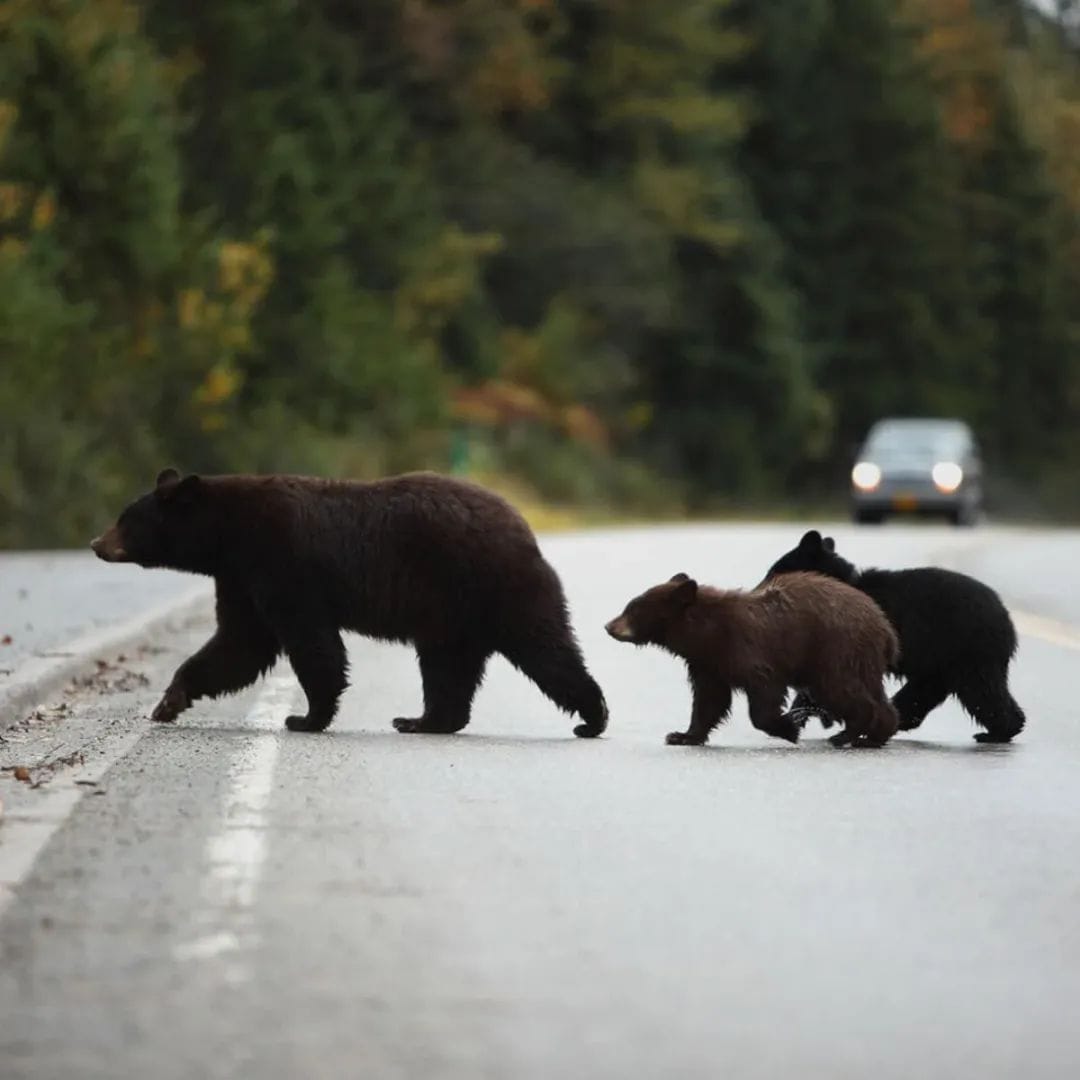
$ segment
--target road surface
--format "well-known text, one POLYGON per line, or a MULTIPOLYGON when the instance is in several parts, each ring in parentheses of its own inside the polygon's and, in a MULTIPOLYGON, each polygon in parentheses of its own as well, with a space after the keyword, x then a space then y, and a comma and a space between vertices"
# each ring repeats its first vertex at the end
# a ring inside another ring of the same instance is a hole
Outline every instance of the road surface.
POLYGON ((87 550, 38 553, 0 552, 0 691, 28 657, 63 654, 71 640, 89 631, 102 631, 122 623, 134 609, 159 605, 191 593, 197 587, 193 576, 177 574, 149 574, 135 566, 104 564, 87 550))
POLYGON ((4 737, 0 765, 29 765, 36 788, 0 773, 0 880, 12 883, 0 912, 0 1075, 7 1080, 229 1078, 714 1078, 1060 1078, 1080 1076, 1080 718, 1074 688, 1080 638, 1077 533, 901 527, 830 530, 855 562, 899 566, 934 562, 976 572, 1003 591, 1023 633, 1013 685, 1030 724, 1013 747, 976 746, 968 719, 951 703, 882 750, 833 750, 816 727, 794 748, 752 730, 742 700, 706 749, 665 747, 664 733, 685 723, 690 698, 682 668, 670 657, 610 641, 601 627, 633 593, 682 569, 718 585, 752 585, 802 531, 796 526, 705 526, 544 537, 543 548, 562 574, 586 656, 612 707, 609 736, 592 742, 572 738, 572 723, 504 662, 493 662, 466 733, 452 737, 398 736, 390 718, 416 713, 421 689, 411 652, 351 638, 352 682, 335 725, 323 736, 282 732, 297 691, 284 665, 248 694, 194 708, 175 727, 151 728, 144 719, 177 662, 207 635, 205 620, 191 620, 4 737))

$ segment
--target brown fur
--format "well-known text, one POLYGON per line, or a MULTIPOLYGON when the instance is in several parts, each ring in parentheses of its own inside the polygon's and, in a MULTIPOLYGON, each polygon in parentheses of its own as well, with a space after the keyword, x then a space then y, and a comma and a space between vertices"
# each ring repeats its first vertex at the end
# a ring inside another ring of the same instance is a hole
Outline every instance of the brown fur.
POLYGON ((608 717, 603 695, 585 667, 571 627, 560 579, 540 552, 529 526, 507 501, 476 485, 425 472, 366 483, 283 476, 184 477, 165 469, 151 492, 135 500, 92 546, 101 558, 204 574, 215 577, 218 625, 215 635, 179 668, 153 719, 170 722, 197 698, 235 692, 269 669, 284 652, 308 698, 308 714, 287 718, 290 730, 319 731, 330 725, 346 683, 346 656, 340 630, 416 646, 424 691, 424 714, 393 721, 398 731, 450 733, 465 727, 489 655, 499 652, 532 679, 559 707, 582 718, 574 733, 585 738, 603 733, 608 717))
POLYGON ((619 640, 659 646, 686 660, 693 693, 693 711, 688 730, 668 734, 668 743, 702 745, 714 727, 728 717, 733 689, 747 692, 751 723, 765 733, 796 742, 799 728, 783 711, 789 685, 805 689, 846 724, 846 730, 832 740, 838 745, 850 742, 881 745, 897 731, 897 715, 883 693, 883 675, 896 661, 898 649, 895 632, 874 602, 853 587, 820 575, 798 573, 783 576, 750 591, 703 588, 683 573, 631 600, 622 614, 607 625, 608 632, 619 640))

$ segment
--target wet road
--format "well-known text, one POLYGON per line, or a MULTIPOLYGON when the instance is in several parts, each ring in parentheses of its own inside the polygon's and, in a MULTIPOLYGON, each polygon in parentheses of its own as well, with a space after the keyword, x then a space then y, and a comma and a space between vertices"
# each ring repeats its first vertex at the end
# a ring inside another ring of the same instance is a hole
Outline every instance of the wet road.
POLYGON ((323 736, 282 733, 296 687, 284 666, 250 694, 190 711, 175 728, 149 728, 143 719, 182 653, 202 640, 206 626, 186 626, 141 659, 130 680, 73 698, 66 713, 8 737, 0 765, 46 753, 58 740, 85 748, 84 761, 32 790, 0 775, 8 816, 0 830, 0 863, 44 822, 59 826, 0 917, 0 1076, 16 1078, 328 1077, 566 1078, 689 1077, 1068 1077, 1080 1074, 1080 707, 1072 690, 1080 645, 1078 534, 909 528, 835 529, 839 549, 857 562, 897 566, 933 562, 976 571, 1003 591, 1024 633, 1012 683, 1030 724, 1014 747, 976 747, 966 717, 951 703, 880 751, 832 750, 817 727, 795 748, 751 730, 742 700, 706 749, 665 748, 662 736, 688 716, 689 688, 672 658, 609 641, 601 628, 631 594, 682 569, 719 585, 750 585, 800 534, 796 526, 661 529, 545 538, 542 545, 563 576, 588 661, 613 709, 608 738, 575 741, 570 722, 502 661, 492 664, 466 734, 447 738, 397 736, 389 719, 416 713, 420 686, 412 653, 352 639, 353 682, 334 727, 323 736))

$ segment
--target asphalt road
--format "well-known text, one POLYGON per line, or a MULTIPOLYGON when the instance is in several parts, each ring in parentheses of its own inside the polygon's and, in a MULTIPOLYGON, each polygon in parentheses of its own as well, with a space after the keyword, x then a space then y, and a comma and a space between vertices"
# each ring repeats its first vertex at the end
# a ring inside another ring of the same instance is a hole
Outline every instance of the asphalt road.
POLYGON ((89 631, 108 629, 126 620, 133 610, 157 605, 190 593, 197 587, 194 577, 178 574, 149 574, 131 565, 106 565, 86 550, 53 552, 0 552, 0 689, 30 656, 46 656, 63 652, 71 640, 89 631))
POLYGON ((0 765, 30 764, 36 788, 0 773, 0 873, 48 842, 0 908, 0 1074, 4 1080, 78 1078, 605 1078, 1060 1078, 1080 1076, 1080 712, 1074 688, 1080 633, 1078 534, 896 527, 834 530, 840 550, 858 562, 897 566, 934 562, 982 573, 1015 607, 1023 639, 1012 682, 1030 725, 1013 747, 976 746, 970 723, 952 703, 881 750, 833 750, 815 726, 797 748, 764 738, 749 726, 743 699, 706 749, 664 747, 663 735, 686 720, 690 696, 681 667, 665 655, 612 642, 601 627, 633 593, 682 569, 718 585, 749 585, 800 535, 798 526, 634 530, 544 538, 543 547, 563 576, 587 658, 612 707, 608 737, 579 742, 566 719, 506 663, 493 663, 466 733, 452 737, 398 736, 389 720, 416 712, 421 689, 411 652, 352 639, 352 684, 335 725, 323 736, 282 732, 296 687, 285 666, 249 694, 189 711, 174 728, 151 728, 144 719, 177 661, 206 635, 206 625, 186 624, 0 743, 0 765))

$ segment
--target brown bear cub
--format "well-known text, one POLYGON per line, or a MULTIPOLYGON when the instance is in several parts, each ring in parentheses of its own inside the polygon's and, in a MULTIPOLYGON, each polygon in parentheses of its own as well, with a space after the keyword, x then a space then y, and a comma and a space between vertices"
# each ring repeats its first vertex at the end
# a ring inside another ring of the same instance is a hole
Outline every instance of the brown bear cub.
POLYGON ((704 588, 682 573, 630 600, 622 614, 607 624, 608 634, 620 641, 661 646, 686 661, 693 694, 692 714, 688 730, 668 733, 668 744, 701 745, 730 712, 733 690, 746 691, 752 725, 767 734, 796 743, 799 735, 798 723, 784 713, 788 686, 804 687, 847 726, 830 740, 834 744, 882 745, 898 730, 897 714, 884 695, 883 676, 897 658, 897 638, 878 606, 856 589, 816 574, 790 574, 750 591, 704 588))
POLYGON ((368 483, 283 476, 185 476, 169 468, 158 476, 155 490, 135 500, 91 547, 101 559, 205 574, 216 580, 217 629, 211 640, 181 665, 151 718, 169 723, 197 699, 239 691, 271 668, 280 654, 286 654, 306 695, 308 714, 286 719, 291 731, 322 731, 332 722, 347 680, 342 630, 416 646, 423 686, 425 712, 418 718, 393 720, 397 731, 449 733, 464 729, 489 656, 503 654, 563 710, 581 716, 575 735, 594 738, 605 731, 608 711, 601 691, 586 669, 570 624, 560 579, 541 554, 528 524, 506 501, 479 486, 430 473, 409 474, 368 483))

